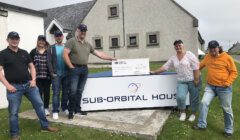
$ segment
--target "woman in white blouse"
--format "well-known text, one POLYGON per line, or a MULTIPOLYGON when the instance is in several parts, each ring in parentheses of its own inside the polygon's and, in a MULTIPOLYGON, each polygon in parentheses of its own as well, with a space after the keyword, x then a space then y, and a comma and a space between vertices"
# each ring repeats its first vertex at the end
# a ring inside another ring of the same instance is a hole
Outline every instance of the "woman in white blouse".
POLYGON ((195 120, 196 116, 195 116, 198 109, 199 102, 200 82, 199 61, 195 55, 191 52, 185 50, 182 40, 178 40, 174 42, 174 46, 177 53, 177 54, 172 56, 163 66, 155 71, 151 72, 153 74, 159 74, 159 73, 173 69, 177 72, 177 78, 178 82, 177 89, 177 93, 176 97, 177 99, 178 109, 181 111, 179 120, 181 121, 185 121, 187 117, 185 112, 186 108, 186 98, 189 91, 190 95, 190 104, 192 113, 189 118, 188 120, 192 122, 193 121, 195 120))

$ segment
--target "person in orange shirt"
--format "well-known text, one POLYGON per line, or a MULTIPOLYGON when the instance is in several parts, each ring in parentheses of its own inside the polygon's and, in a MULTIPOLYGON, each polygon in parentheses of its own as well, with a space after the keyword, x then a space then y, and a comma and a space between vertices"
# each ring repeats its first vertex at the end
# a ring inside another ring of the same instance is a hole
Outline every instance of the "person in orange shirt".
POLYGON ((233 133, 233 113, 231 103, 232 105, 232 84, 236 78, 238 74, 233 58, 225 52, 224 53, 222 49, 217 41, 210 41, 208 45, 209 53, 200 64, 200 70, 206 67, 207 69, 207 86, 206 86, 204 95, 201 102, 200 111, 199 117, 197 125, 193 126, 193 129, 202 130, 206 128, 207 126, 207 121, 206 121, 210 103, 211 103, 214 98, 214 97, 218 97, 220 101, 224 113, 225 131, 225 137, 231 137, 233 133))

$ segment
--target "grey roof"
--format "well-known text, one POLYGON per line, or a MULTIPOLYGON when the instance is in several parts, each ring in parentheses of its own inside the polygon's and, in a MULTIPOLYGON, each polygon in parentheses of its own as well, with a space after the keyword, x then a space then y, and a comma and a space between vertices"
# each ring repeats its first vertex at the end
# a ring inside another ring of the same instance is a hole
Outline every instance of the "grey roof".
POLYGON ((46 17, 47 15, 47 14, 42 12, 26 8, 22 7, 9 4, 1 2, 0 3, 0 10, 6 10, 4 9, 8 10, 12 10, 13 11, 27 14, 41 17, 46 17))
POLYGON ((60 24, 65 31, 74 31, 77 27, 79 25, 89 12, 93 6, 95 4, 96 0, 92 0, 94 1, 91 1, 80 3, 58 7, 49 9, 41 10, 43 12, 47 13, 48 16, 44 18, 44 26, 45 30, 54 19, 60 24))

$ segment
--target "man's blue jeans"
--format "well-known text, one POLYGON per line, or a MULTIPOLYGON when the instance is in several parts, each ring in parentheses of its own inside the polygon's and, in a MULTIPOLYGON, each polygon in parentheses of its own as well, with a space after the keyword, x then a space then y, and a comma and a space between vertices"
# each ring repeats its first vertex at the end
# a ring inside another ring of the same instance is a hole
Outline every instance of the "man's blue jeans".
POLYGON ((60 100, 60 92, 62 89, 61 103, 61 107, 62 111, 65 111, 68 107, 68 94, 69 90, 68 86, 69 84, 68 79, 68 75, 65 75, 61 76, 57 76, 52 79, 52 84, 53 94, 52 101, 53 109, 53 113, 57 113, 59 112, 60 100))
POLYGON ((22 100, 22 96, 25 95, 32 104, 38 117, 40 121, 41 126, 43 129, 48 128, 49 125, 48 120, 47 120, 45 115, 43 102, 40 96, 39 91, 37 87, 30 88, 30 83, 26 83, 24 84, 12 84, 16 89, 17 90, 15 93, 11 93, 7 91, 7 99, 9 103, 8 109, 9 113, 10 131, 10 135, 13 137, 19 135, 19 131, 18 116, 20 105, 22 100))
POLYGON ((71 69, 69 74, 70 76, 70 87, 69 104, 69 112, 70 114, 74 113, 78 113, 81 112, 81 104, 82 94, 87 80, 88 74, 88 67, 86 66, 82 66, 80 67, 76 67, 73 69, 71 69))
POLYGON ((206 128, 207 126, 207 116, 209 108, 209 106, 213 99, 217 96, 219 99, 222 109, 223 109, 225 126, 225 132, 228 133, 233 133, 234 129, 233 128, 233 113, 231 104, 232 102, 232 87, 226 87, 228 88, 223 87, 219 87, 210 85, 207 85, 205 89, 205 92, 203 97, 202 100, 200 108, 200 113, 198 121, 198 127, 202 128, 206 128))
POLYGON ((198 86, 195 86, 194 82, 193 81, 185 82, 181 82, 179 81, 177 85, 177 93, 176 97, 178 106, 178 109, 183 110, 187 109, 186 108, 186 99, 188 92, 190 95, 190 104, 192 112, 195 113, 198 111, 199 107, 199 93, 201 89, 201 79, 198 86))

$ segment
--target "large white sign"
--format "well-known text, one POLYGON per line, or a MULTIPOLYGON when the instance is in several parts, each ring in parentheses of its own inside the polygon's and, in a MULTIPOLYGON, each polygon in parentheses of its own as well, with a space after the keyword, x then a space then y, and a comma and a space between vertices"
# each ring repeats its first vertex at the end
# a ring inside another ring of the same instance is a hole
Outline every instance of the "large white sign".
POLYGON ((144 75, 149 74, 150 70, 149 65, 149 59, 147 58, 143 58, 145 59, 120 59, 112 62, 112 70, 113 76, 118 76, 135 75, 144 75))
MULTIPOLYGON (((115 77, 91 78, 88 79, 85 89, 83 93, 81 105, 82 105, 82 110, 86 111, 101 110, 117 109, 138 108, 166 107, 177 106, 176 97, 176 90, 177 82, 176 75, 150 75, 146 76, 137 76, 115 77)), ((187 97, 186 103, 189 104, 189 97, 187 97)))

